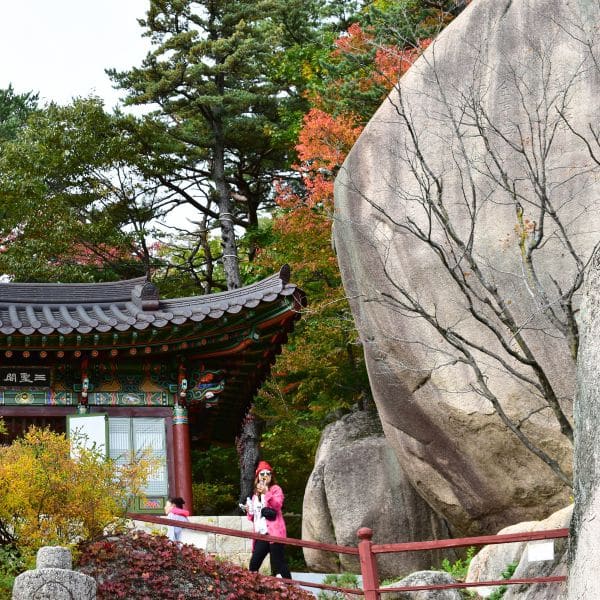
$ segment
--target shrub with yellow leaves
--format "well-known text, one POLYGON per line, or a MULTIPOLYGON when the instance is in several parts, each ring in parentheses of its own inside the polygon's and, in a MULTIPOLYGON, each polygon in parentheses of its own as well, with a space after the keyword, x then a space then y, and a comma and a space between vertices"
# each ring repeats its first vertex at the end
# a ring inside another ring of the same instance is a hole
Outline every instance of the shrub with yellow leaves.
POLYGON ((15 546, 24 558, 33 556, 39 547, 46 545, 73 546, 81 541, 93 539, 102 534, 106 527, 119 522, 126 511, 129 498, 139 494, 149 474, 155 466, 146 456, 137 456, 127 466, 119 467, 99 450, 50 430, 32 427, 26 434, 9 445, 0 447, 0 546, 15 546))

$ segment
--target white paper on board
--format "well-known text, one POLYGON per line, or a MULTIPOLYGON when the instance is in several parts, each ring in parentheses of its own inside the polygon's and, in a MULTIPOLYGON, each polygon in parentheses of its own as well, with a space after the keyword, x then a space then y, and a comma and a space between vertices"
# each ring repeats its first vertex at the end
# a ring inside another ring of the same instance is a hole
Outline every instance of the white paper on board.
POLYGON ((554 540, 545 540, 541 541, 529 542, 527 545, 527 556, 528 562, 547 561, 554 560, 554 540))

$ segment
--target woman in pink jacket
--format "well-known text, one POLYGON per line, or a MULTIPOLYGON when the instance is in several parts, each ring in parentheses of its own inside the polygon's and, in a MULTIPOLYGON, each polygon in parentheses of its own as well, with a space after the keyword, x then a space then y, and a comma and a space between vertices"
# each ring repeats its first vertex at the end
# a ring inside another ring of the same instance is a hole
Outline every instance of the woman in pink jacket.
MULTIPOLYGON (((253 497, 247 501, 246 510, 248 519, 254 522, 254 532, 279 537, 286 537, 286 527, 282 512, 284 497, 281 487, 275 483, 272 467, 266 461, 260 461, 255 472, 255 491, 253 497)), ((270 554, 272 569, 284 578, 291 579, 291 574, 284 555, 284 544, 262 540, 254 540, 252 555, 250 561, 249 570, 257 573, 266 555, 270 554)))

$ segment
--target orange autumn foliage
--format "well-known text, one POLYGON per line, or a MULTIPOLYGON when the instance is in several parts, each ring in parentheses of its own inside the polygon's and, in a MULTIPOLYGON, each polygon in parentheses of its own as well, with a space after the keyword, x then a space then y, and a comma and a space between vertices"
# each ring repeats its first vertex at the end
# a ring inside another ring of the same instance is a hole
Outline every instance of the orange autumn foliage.
MULTIPOLYGON (((375 49, 375 55, 373 64, 361 72, 362 76, 359 86, 360 91, 365 91, 377 85, 389 91, 398 80, 412 65, 417 58, 430 44, 432 40, 428 38, 420 40, 416 47, 402 47, 397 45, 383 44, 376 44, 373 33, 367 29, 362 28, 358 23, 353 23, 345 34, 337 39, 335 43, 336 49, 331 53, 332 59, 340 60, 347 56, 360 57, 375 49)), ((313 98, 313 102, 318 103, 318 98, 313 98)), ((341 85, 344 81, 336 82, 341 85)))
POLYGON ((333 178, 362 129, 354 115, 344 115, 335 117, 315 107, 305 116, 297 147, 298 155, 302 162, 294 167, 303 178, 303 189, 301 193, 287 184, 279 184, 276 188, 278 205, 283 209, 284 213, 273 221, 274 230, 287 238, 288 245, 294 247, 295 251, 289 259, 292 267, 296 270, 320 270, 325 266, 336 269, 336 262, 331 250, 329 241, 331 225, 330 219, 333 206, 333 178))
POLYGON ((363 128, 358 122, 358 118, 351 114, 342 115, 335 117, 317 108, 313 108, 304 116, 302 129, 299 135, 299 143, 295 146, 302 164, 296 168, 302 172, 317 171, 323 168, 332 173, 340 166, 363 128))
POLYGON ((394 46, 384 46, 377 49, 375 59, 376 68, 373 77, 374 82, 387 87, 391 88, 412 65, 415 61, 430 44, 432 40, 430 39, 420 40, 418 47, 405 49, 394 46))
MULTIPOLYGON (((307 217, 314 217, 314 213, 296 215, 296 211, 319 206, 331 211, 333 203, 333 181, 336 173, 364 127, 359 116, 350 112, 332 115, 321 108, 322 100, 315 93, 311 97, 314 106, 304 117, 296 150, 301 163, 293 167, 301 176, 304 188, 302 197, 285 186, 278 187, 277 202, 286 212, 285 224, 277 223, 277 227, 288 232, 295 224, 289 222, 298 219, 298 226, 302 229, 310 228, 307 217), (294 211, 293 217, 289 211, 294 211)), ((377 48, 372 66, 363 73, 360 85, 364 90, 379 84, 387 93, 430 43, 430 39, 420 40, 418 47, 403 48, 392 45, 382 45, 377 48)), ((365 55, 374 45, 374 35, 354 22, 345 34, 337 39, 331 55, 333 60, 340 59, 345 55, 365 55)))

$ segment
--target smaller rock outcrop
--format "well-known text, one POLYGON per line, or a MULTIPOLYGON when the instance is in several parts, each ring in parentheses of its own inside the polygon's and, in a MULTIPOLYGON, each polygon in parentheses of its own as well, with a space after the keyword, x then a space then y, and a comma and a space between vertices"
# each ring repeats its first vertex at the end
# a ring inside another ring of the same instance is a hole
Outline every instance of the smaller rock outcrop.
POLYGON ((24 572, 15 578, 12 595, 12 600, 96 600, 96 582, 92 577, 72 570, 72 556, 69 548, 48 546, 40 548, 37 554, 36 569, 24 572))
MULTIPOLYGON (((529 562, 527 549, 528 543, 524 542, 485 546, 471 561, 466 581, 471 582, 501 579, 503 571, 510 565, 517 565, 512 578, 527 578, 566 575, 567 539, 556 539, 555 543, 554 560, 529 562)), ((503 600, 557 600, 565 596, 566 584, 552 583, 553 584, 509 585, 503 596, 503 600)), ((553 514, 545 520, 523 522, 500 530, 498 534, 548 530, 569 527, 573 510, 572 505, 553 514)), ((480 597, 487 598, 498 589, 493 587, 474 587, 470 590, 477 592, 480 597)))
MULTIPOLYGON (((303 508, 303 539, 349 546, 357 546, 357 529, 368 526, 374 531, 373 542, 377 544, 445 538, 449 537, 445 524, 416 492, 407 479, 385 438, 377 414, 360 411, 348 415, 326 427, 322 435, 313 470, 306 487, 303 508)), ((440 560, 438 553, 424 552, 384 554, 378 560, 380 578, 399 577, 412 572, 428 568, 440 560)), ((309 549, 304 549, 304 555, 308 566, 315 571, 327 572, 360 571, 357 557, 309 549)))
MULTIPOLYGON (((382 586, 382 589, 386 587, 391 588, 410 586, 444 585, 456 583, 456 582, 449 573, 437 571, 422 571, 416 572, 401 580, 386 586, 382 586)), ((462 600, 462 596, 457 589, 445 589, 441 590, 421 590, 414 592, 395 592, 385 593, 384 597, 388 600, 462 600)))

